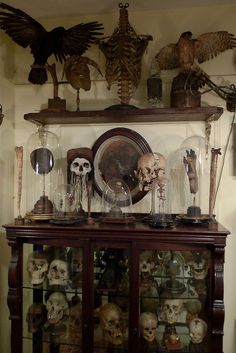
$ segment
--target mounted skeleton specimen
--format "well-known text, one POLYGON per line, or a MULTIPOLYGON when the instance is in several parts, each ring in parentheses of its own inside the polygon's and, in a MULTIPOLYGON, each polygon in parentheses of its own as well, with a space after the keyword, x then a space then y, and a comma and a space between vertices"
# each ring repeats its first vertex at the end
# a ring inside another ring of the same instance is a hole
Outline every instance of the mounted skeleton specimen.
POLYGON ((99 47, 105 56, 106 62, 106 69, 105 76, 108 83, 108 89, 110 89, 112 84, 117 81, 118 85, 118 94, 121 104, 128 104, 133 93, 133 88, 138 87, 141 76, 141 63, 142 57, 148 45, 149 40, 152 40, 152 36, 148 35, 137 35, 136 33, 130 24, 128 18, 128 13, 127 9, 129 6, 128 2, 124 4, 120 3, 119 5, 120 11, 119 25, 114 29, 113 33, 110 37, 106 37, 99 41, 99 47))

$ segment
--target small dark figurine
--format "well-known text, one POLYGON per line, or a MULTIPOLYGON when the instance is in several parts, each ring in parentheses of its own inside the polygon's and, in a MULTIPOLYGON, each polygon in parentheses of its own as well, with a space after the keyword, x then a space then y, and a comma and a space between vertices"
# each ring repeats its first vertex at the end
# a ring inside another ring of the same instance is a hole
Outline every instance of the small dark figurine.
POLYGON ((61 26, 55 28, 49 32, 38 22, 23 11, 1 2, 0 5, 0 29, 4 30, 16 43, 25 48, 30 47, 34 60, 28 79, 32 84, 44 84, 47 80, 47 72, 45 66, 49 57, 54 54, 56 59, 62 63, 69 55, 83 55, 86 50, 98 39, 98 36, 104 34, 100 31, 104 28, 98 21, 78 24, 66 30, 66 29, 61 26))
POLYGON ((123 273, 127 270, 125 265, 125 257, 123 251, 123 249, 117 250, 119 249, 106 249, 103 254, 101 258, 101 260, 104 265, 104 269, 103 271, 98 285, 99 289, 104 289, 113 290, 118 288, 123 276, 123 273))

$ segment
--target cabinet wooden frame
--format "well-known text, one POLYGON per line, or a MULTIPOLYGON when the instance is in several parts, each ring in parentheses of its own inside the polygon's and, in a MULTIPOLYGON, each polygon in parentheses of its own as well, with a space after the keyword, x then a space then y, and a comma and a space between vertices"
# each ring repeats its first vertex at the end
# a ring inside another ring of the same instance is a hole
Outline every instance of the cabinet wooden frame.
MULTIPOLYGON (((95 223, 94 225, 82 224, 78 226, 57 226, 46 223, 35 223, 23 225, 5 225, 7 238, 11 251, 11 260, 9 268, 9 281, 8 302, 11 324, 11 353, 23 353, 22 342, 22 314, 23 294, 22 290, 23 282, 23 244, 50 245, 77 247, 82 246, 85 256, 83 278, 84 283, 83 328, 83 334, 86 338, 84 342, 83 353, 91 353, 93 349, 92 313, 93 309, 93 252, 94 246, 123 247, 129 248, 130 258, 129 278, 130 282, 130 311, 132 315, 129 324, 129 353, 139 353, 139 328, 138 324, 139 310, 138 306, 139 300, 137 288, 138 272, 138 256, 140 249, 157 249, 178 251, 179 250, 208 249, 211 254, 209 300, 208 323, 210 334, 209 353, 222 353, 223 328, 224 320, 223 285, 224 249, 229 231, 215 221, 203 226, 179 226, 169 229, 160 229, 152 228, 145 224, 138 222, 132 225, 126 226, 111 224, 107 225, 95 223)), ((41 353, 40 349, 35 348, 32 352, 41 353)))

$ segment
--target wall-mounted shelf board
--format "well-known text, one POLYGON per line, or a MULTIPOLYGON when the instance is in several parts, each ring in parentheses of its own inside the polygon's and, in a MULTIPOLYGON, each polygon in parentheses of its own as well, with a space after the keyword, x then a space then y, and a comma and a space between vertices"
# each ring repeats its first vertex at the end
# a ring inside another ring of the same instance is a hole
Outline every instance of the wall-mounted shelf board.
POLYGON ((219 107, 207 106, 209 107, 185 108, 156 108, 134 109, 136 108, 124 109, 94 110, 88 111, 63 111, 57 112, 55 111, 43 110, 37 113, 28 113, 24 115, 24 119, 33 123, 43 125, 60 124, 58 125, 73 124, 88 124, 111 123, 147 123, 154 122, 152 123, 165 122, 176 122, 201 121, 205 121, 210 118, 217 121, 223 112, 223 108, 219 107))

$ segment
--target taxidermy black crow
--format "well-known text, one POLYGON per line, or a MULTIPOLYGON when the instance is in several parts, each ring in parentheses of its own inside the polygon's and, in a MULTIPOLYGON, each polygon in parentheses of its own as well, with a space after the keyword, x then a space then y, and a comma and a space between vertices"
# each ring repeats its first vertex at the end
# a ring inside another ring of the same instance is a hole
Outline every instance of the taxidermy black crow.
POLYGON ((63 62, 68 56, 75 55, 82 55, 98 38, 102 33, 103 26, 96 21, 78 24, 68 29, 61 27, 57 27, 50 31, 46 31, 44 27, 38 22, 23 11, 15 8, 4 3, 0 2, 0 29, 4 30, 16 43, 25 48, 29 46, 33 55, 34 61, 27 80, 34 84, 44 84, 47 80, 47 73, 45 65, 49 57, 54 54, 57 61, 63 62))

